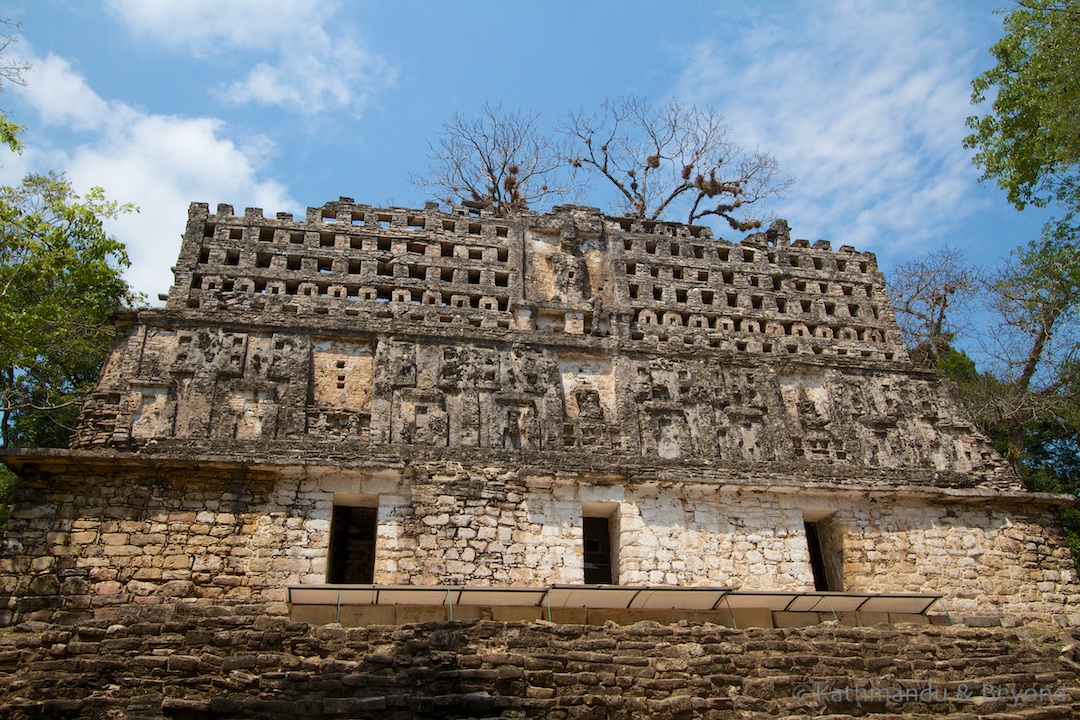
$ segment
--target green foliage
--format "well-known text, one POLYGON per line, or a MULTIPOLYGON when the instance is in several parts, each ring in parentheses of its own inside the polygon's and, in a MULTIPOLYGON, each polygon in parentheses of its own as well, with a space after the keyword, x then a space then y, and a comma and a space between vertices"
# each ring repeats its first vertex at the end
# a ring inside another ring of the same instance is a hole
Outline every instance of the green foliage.
POLYGON ((83 394, 92 386, 113 339, 113 330, 108 318, 119 306, 136 301, 120 272, 129 263, 123 245, 104 231, 103 221, 135 209, 106 199, 100 187, 79 198, 64 175, 28 175, 19 185, 0 187, 0 411, 0 440, 5 445, 66 445, 83 394))
POLYGON ((982 102, 996 91, 989 114, 969 117, 967 123, 974 132, 966 138, 965 145, 978 151, 973 161, 984 170, 984 179, 992 179, 1008 193, 1009 201, 1021 210, 1029 203, 1042 206, 1055 202, 1072 214, 1080 207, 1080 115, 1076 112, 1080 99, 1080 0, 1020 0, 1004 22, 1005 36, 990 48, 998 64, 973 80, 972 102, 982 102))
POLYGON ((9 513, 10 505, 13 500, 17 482, 17 478, 13 472, 3 465, 0 465, 0 535, 5 531, 9 513))
POLYGON ((21 152, 23 146, 19 137, 23 127, 9 120, 0 112, 0 144, 7 146, 12 152, 21 152))
MULTIPOLYGON (((1080 112, 1080 0, 1019 0, 1004 22, 1005 36, 990 48, 998 64, 973 80, 973 103, 993 97, 990 113, 967 119, 972 132, 964 143, 977 151, 973 161, 984 170, 983 179, 994 179, 1015 207, 1058 205, 1067 215, 1046 225, 1042 239, 1017 249, 988 287, 992 308, 1000 320, 990 334, 989 355, 995 360, 991 372, 980 374, 952 358, 941 369, 956 381, 980 425, 1011 460, 1031 489, 1076 494, 1080 491, 1080 230, 1074 218, 1080 207, 1080 112)), ((1074 506, 1063 511, 1064 527, 1075 557, 1080 559, 1080 509, 1074 506)))
POLYGON ((977 382, 980 377, 974 361, 964 351, 950 348, 943 355, 937 367, 938 371, 955 382, 961 388, 977 382))

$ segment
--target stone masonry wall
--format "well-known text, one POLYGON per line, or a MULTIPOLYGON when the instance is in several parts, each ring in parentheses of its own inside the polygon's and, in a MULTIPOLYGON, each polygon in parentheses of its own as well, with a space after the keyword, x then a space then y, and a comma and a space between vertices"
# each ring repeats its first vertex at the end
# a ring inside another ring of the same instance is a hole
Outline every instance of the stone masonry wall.
POLYGON ((480 621, 344 629, 337 625, 314 626, 223 609, 182 606, 154 611, 120 611, 98 621, 59 626, 33 622, 0 631, 0 719, 21 720, 54 717, 88 720, 123 720, 171 718, 387 718, 504 718, 712 720, 812 717, 928 720, 941 717, 1064 720, 1080 712, 1080 686, 1074 639, 1066 633, 956 627, 847 627, 833 623, 805 628, 737 630, 715 625, 642 623, 601 627, 480 621))
MULTIPOLYGON (((913 365, 904 347, 873 255, 791 238, 783 221, 734 245, 699 227, 613 218, 582 206, 500 219, 476 208, 373 208, 344 198, 297 217, 192 204, 166 307, 117 314, 117 340, 67 451, 9 451, 3 457, 22 477, 0 561, 0 621, 94 621, 122 608, 223 604, 257 606, 270 616, 285 617, 287 586, 327 584, 334 519, 337 512, 340 546, 373 559, 375 584, 529 586, 584 583, 584 517, 608 519, 610 554, 614 583, 802 592, 815 588, 809 538, 817 536, 830 590, 940 593, 957 614, 1079 624, 1080 589, 1054 513, 1067 497, 1025 493, 1018 477, 973 425, 948 381, 913 365)), ((348 581, 365 582, 370 570, 358 562, 348 581)))
POLYGON ((297 442, 349 442, 361 454, 370 448, 401 445, 705 459, 722 463, 803 461, 869 468, 933 470, 932 482, 1019 490, 1019 482, 968 419, 950 388, 939 377, 912 367, 900 340, 881 274, 872 255, 789 238, 784 222, 735 244, 713 238, 706 228, 607 217, 590 208, 565 207, 549 214, 494 218, 481 211, 380 209, 343 200, 310 210, 303 221, 284 214, 269 219, 257 208, 235 216, 231 207, 193 204, 166 309, 122 316, 118 344, 83 414, 74 446, 133 450, 171 439, 229 448, 256 440, 293 448, 297 442))
POLYGON ((815 588, 803 520, 828 517, 831 531, 821 545, 839 569, 840 591, 942 593, 946 610, 959 615, 999 615, 1017 621, 1067 622, 1080 597, 1069 553, 1055 532, 1052 511, 1019 502, 901 500, 825 490, 741 487, 671 476, 635 477, 547 475, 495 467, 469 468, 455 462, 419 464, 397 469, 294 468, 238 474, 214 468, 111 471, 60 474, 24 472, 0 565, 0 587, 7 621, 97 618, 117 605, 165 605, 179 602, 262 604, 270 614, 285 614, 286 586, 326 583, 333 506, 365 505, 379 508, 374 581, 382 585, 540 586, 583 582, 582 516, 613 517, 616 583, 633 585, 719 586, 747 590, 807 591, 815 588))
POLYGON ((425 446, 702 459, 724 462, 802 461, 874 469, 930 468, 936 483, 1018 488, 1018 481, 962 411, 950 386, 934 374, 795 359, 780 364, 756 362, 723 353, 696 355, 640 353, 597 342, 581 346, 489 340, 472 342, 460 337, 305 327, 243 328, 210 327, 160 313, 144 312, 126 327, 85 415, 78 436, 78 446, 137 448, 171 439, 234 449, 252 441, 287 443, 348 443, 358 452, 380 447, 425 446))

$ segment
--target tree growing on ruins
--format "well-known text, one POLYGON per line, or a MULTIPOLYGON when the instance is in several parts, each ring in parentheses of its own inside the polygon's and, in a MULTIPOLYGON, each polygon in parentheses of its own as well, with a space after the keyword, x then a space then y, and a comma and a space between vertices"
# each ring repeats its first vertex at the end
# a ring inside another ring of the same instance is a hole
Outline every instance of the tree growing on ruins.
POLYGON ((971 327, 967 321, 973 308, 975 297, 981 282, 980 271, 966 263, 960 251, 950 246, 939 250, 923 253, 908 261, 897 265, 890 277, 890 290, 900 329, 915 361, 936 367, 949 349, 958 333, 971 327))
MULTIPOLYGON (((972 80, 974 104, 994 96, 988 113, 967 118, 972 132, 964 143, 977 151, 973 161, 983 169, 983 179, 992 179, 1007 192, 1009 201, 1020 211, 1029 203, 1041 207, 1055 204, 1067 214, 1046 224, 1041 238, 1015 250, 1011 258, 989 279, 987 298, 996 318, 982 345, 992 364, 973 405, 984 422, 997 427, 1010 458, 1028 466, 1045 466, 1049 463, 1030 458, 1033 447, 1054 465, 1058 437, 1075 437, 1080 369, 1080 234, 1074 218, 1080 206, 1080 118, 1075 110, 1080 99, 1080 0, 1018 0, 1003 22, 1004 36, 990 48, 997 65, 972 80)), ((1071 488, 1080 487, 1080 478, 1075 478, 1071 488)))
POLYGON ((913 350, 956 382, 976 421, 1024 477, 1046 488, 1053 477, 1058 487, 1070 492, 1080 489, 1080 477, 1075 476, 1075 463, 1060 444, 1080 433, 1080 249, 1071 241, 1050 234, 1052 227, 1043 238, 1015 249, 1008 260, 981 278, 953 249, 926 255, 896 267, 889 280, 899 321, 913 350), (973 360, 953 347, 956 313, 968 314, 974 304, 965 298, 975 292, 990 320, 972 343, 979 348, 984 370, 978 371, 973 360))
MULTIPOLYGON (((1080 247, 1057 236, 1047 235, 1013 251, 1009 259, 991 272, 979 275, 952 249, 926 255, 896 267, 889 278, 898 316, 916 360, 920 357, 955 382, 978 427, 987 434, 1032 490, 1077 494, 1080 490, 1080 247), (954 347, 954 332, 974 329, 952 323, 957 312, 966 315, 974 304, 961 302, 973 291, 990 319, 985 328, 967 343, 979 348, 982 371, 965 352, 954 347)), ((1062 514, 1067 538, 1080 567, 1080 508, 1066 508, 1062 514)))
POLYGON ((999 322, 991 323, 983 348, 991 360, 990 368, 1000 385, 984 396, 977 407, 980 414, 1004 432, 1008 457, 1018 463, 1022 461, 1032 424, 1054 423, 1074 413, 1080 387, 1080 248, 1059 238, 1045 236, 1013 251, 1009 260, 991 276, 988 286, 989 305, 999 322))
POLYGON ((561 128, 572 143, 569 159, 573 167, 599 177, 616 191, 616 211, 632 217, 655 220, 683 212, 688 225, 712 216, 722 218, 733 228, 740 231, 761 227, 761 220, 748 211, 767 198, 781 194, 794 180, 780 172, 776 160, 765 152, 747 152, 731 139, 731 130, 718 110, 675 102, 655 107, 642 98, 631 96, 605 100, 596 114, 583 111, 571 114, 561 128))
POLYGON ((525 210, 566 194, 572 189, 568 177, 557 172, 566 166, 565 155, 557 139, 544 134, 539 127, 539 114, 520 111, 504 111, 501 106, 485 103, 477 115, 470 116, 457 113, 441 125, 442 133, 436 142, 430 145, 430 165, 426 174, 409 176, 415 186, 432 190, 440 202, 450 206, 463 202, 474 202, 490 207, 499 215, 525 210))
MULTIPOLYGON (((972 161, 983 170, 983 180, 994 180, 1017 209, 1058 205, 1066 214, 1045 224, 1042 237, 1021 247, 982 284, 983 296, 993 317, 980 342, 987 369, 980 373, 968 356, 950 349, 938 358, 938 368, 954 379, 980 427, 989 434, 1032 489, 1078 494, 1080 488, 1080 230, 1075 221, 1080 205, 1080 120, 1075 110, 1080 100, 1080 0, 1017 0, 1003 23, 1005 35, 989 49, 998 64, 973 80, 973 104, 993 97, 989 112, 967 118, 971 132, 964 145, 977 151, 972 161)), ((1069 507, 1062 512, 1068 539, 1080 568, 1080 511, 1069 507)))

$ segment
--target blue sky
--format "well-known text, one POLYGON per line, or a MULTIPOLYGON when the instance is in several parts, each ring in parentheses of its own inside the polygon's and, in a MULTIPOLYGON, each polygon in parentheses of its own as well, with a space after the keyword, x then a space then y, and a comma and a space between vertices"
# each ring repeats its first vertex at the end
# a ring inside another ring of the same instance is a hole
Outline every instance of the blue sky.
MULTIPOLYGON (((27 170, 65 170, 79 189, 101 184, 110 196, 142 208, 109 228, 130 248, 129 280, 151 300, 169 288, 190 201, 297 212, 346 195, 364 203, 420 206, 428 197, 405 177, 426 170, 430 143, 453 112, 472 114, 486 101, 541 113, 542 122, 553 127, 570 111, 596 107, 604 98, 633 93, 659 102, 673 98, 721 108, 739 144, 771 153, 798 182, 767 211, 789 221, 795 237, 823 238, 877 253, 883 268, 946 244, 957 246, 970 258, 987 265, 1038 234, 1046 215, 1015 211, 993 185, 981 185, 963 143, 972 77, 992 64, 987 49, 1001 34, 1000 0, 901 1, 853 0, 664 3, 648 2, 415 2, 307 0, 8 0, 4 14, 23 25, 15 53, 32 64, 26 87, 6 87, 0 102, 13 119, 26 125, 24 154, 4 154, 0 182, 13 183, 27 170)), ((581 198, 584 203, 610 208, 611 197, 598 188, 581 198)))

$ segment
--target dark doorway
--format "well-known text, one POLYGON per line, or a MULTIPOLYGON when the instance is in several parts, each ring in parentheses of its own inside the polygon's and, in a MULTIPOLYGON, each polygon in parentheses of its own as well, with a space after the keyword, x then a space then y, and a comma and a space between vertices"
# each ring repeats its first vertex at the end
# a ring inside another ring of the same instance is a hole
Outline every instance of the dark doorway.
POLYGON ((804 522, 805 530, 816 591, 827 591, 831 590, 826 571, 819 530, 818 523, 814 522, 804 522))
POLYGON ((328 577, 330 583, 341 584, 373 584, 375 560, 375 546, 377 530, 377 508, 335 506, 332 520, 328 577))
POLYGON ((584 584, 613 584, 612 552, 610 526, 610 519, 605 517, 583 517, 584 559, 584 584))

